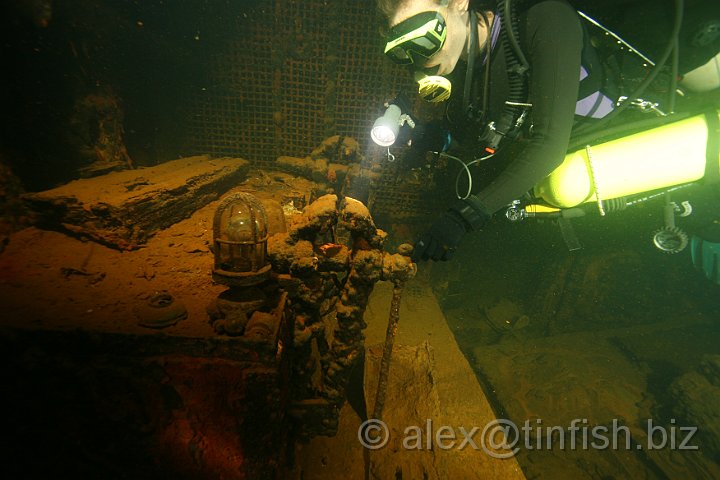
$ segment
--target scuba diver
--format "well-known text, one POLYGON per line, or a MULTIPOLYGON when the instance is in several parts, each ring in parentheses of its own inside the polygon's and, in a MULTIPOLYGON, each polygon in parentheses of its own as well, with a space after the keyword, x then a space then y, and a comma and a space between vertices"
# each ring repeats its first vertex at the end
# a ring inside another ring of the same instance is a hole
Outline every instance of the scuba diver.
MULTIPOLYGON (((452 134, 453 147, 464 151, 473 160, 463 166, 473 182, 467 167, 489 158, 502 150, 502 170, 488 182, 462 196, 434 222, 415 244, 413 260, 449 260, 466 234, 483 228, 493 215, 522 198, 563 163, 574 132, 587 132, 588 125, 600 125, 630 105, 631 101, 620 104, 620 93, 603 66, 577 10, 565 0, 528 0, 520 2, 500 1, 496 4, 483 0, 377 0, 379 9, 389 21, 385 54, 394 62, 411 68, 418 83, 420 96, 431 102, 447 101, 444 124, 452 134)), ((418 141, 428 150, 447 151, 447 135, 438 135, 434 146, 418 141)), ((677 21, 670 35, 677 39, 682 15, 682 1, 675 1, 677 21)), ((645 89, 654 77, 649 75, 638 90, 645 89)), ((658 64, 663 64, 673 51, 670 47, 658 64)), ((652 108, 658 104, 646 103, 652 108)))

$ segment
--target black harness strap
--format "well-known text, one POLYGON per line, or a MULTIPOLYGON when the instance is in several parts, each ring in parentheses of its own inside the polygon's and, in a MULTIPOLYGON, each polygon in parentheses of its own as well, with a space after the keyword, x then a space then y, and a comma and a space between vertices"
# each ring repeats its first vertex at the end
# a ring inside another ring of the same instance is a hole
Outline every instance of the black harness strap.
POLYGON ((713 184, 720 182, 720 121, 717 110, 715 110, 705 113, 705 117, 708 131, 707 135, 705 175, 703 179, 704 183, 713 184))

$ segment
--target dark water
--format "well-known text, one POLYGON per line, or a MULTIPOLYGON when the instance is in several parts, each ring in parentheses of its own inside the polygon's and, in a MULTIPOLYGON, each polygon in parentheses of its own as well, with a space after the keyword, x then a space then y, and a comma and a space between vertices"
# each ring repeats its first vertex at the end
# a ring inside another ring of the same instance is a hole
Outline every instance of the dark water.
POLYGON ((77 177, 76 169, 83 166, 82 152, 78 152, 95 134, 92 114, 78 117, 78 106, 85 95, 98 94, 117 97, 121 105, 125 142, 136 166, 149 165, 191 153, 188 141, 192 116, 190 100, 208 89, 207 73, 214 57, 235 34, 237 23, 247 18, 255 2, 240 2, 192 0, 187 2, 108 0, 82 0, 70 2, 47 0, 10 0, 1 6, 3 77, 1 87, 3 143, 7 158, 28 189, 42 190, 77 177))
POLYGON ((651 243, 652 232, 662 225, 662 200, 602 218, 596 215, 573 222, 583 249, 568 252, 557 225, 552 223, 498 224, 463 244, 453 264, 433 268, 434 284, 455 337, 476 371, 499 415, 521 426, 527 421, 535 428, 530 435, 533 449, 522 449, 517 458, 529 478, 711 478, 717 475, 720 385, 716 371, 720 362, 720 285, 714 284, 692 266, 688 249, 673 256, 659 252, 651 243), (632 445, 626 448, 621 440, 619 448, 583 448, 579 442, 572 449, 568 429, 574 419, 589 428, 625 425, 632 433, 632 445), (698 428, 689 443, 694 449, 679 448, 679 443, 649 450, 663 439, 660 426, 677 434, 698 428), (537 448, 539 427, 564 427, 567 445, 561 449, 556 436, 552 447, 537 448))

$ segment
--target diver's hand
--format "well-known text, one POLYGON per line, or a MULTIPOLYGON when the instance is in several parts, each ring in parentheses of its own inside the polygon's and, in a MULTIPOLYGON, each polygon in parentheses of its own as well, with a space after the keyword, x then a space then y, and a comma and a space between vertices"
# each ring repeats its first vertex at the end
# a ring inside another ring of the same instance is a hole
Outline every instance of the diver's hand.
POLYGON ((462 238, 468 231, 466 223, 458 213, 453 210, 450 210, 441 216, 421 238, 414 246, 412 257, 413 262, 431 259, 437 261, 445 261, 450 260, 458 246, 462 238))
POLYGON ((445 261, 452 257, 463 236, 468 232, 482 228, 492 215, 476 195, 471 195, 466 198, 460 199, 445 213, 440 217, 415 245, 412 257, 413 261, 432 259, 436 261, 440 260, 445 261))

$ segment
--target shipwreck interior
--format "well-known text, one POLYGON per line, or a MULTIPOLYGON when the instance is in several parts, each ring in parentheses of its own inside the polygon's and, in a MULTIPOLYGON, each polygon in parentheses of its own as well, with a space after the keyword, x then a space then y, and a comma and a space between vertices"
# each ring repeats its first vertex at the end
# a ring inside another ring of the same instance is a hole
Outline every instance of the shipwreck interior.
MULTIPOLYGON (((573 219, 574 249, 557 219, 511 222, 501 217, 461 245, 452 261, 413 263, 410 257, 416 236, 455 198, 451 186, 460 167, 444 161, 412 169, 405 161, 406 148, 383 149, 372 142, 369 129, 391 99, 416 87, 405 70, 382 57, 381 17, 366 0, 185 0, 9 0, 0 7, 3 74, 0 81, 0 335, 5 436, 3 468, 9 478, 37 478, 60 474, 63 478, 404 479, 483 478, 720 478, 720 287, 694 268, 689 249, 668 255, 654 248, 652 236, 667 218, 663 195, 638 201, 636 208, 573 219), (406 426, 482 428, 499 420, 530 426, 530 442, 508 457, 501 441, 490 448, 408 448, 401 438, 406 426), (619 448, 544 448, 543 426, 620 428, 630 441, 619 448), (360 438, 364 419, 381 418, 390 427, 387 447, 374 449, 374 437, 360 438)), ((571 1, 608 25, 626 33, 651 56, 663 48, 663 40, 642 30, 670 24, 664 10, 650 0, 571 1)), ((686 1, 686 31, 696 30, 720 11, 708 1, 686 1)), ((677 111, 688 116, 720 102, 720 90, 678 98, 677 111)), ((673 201, 701 204, 706 198, 689 189, 674 193, 673 201)), ((682 42, 678 50, 689 68, 700 54, 682 42)), ((422 117, 432 118, 438 111, 412 100, 422 117)))

